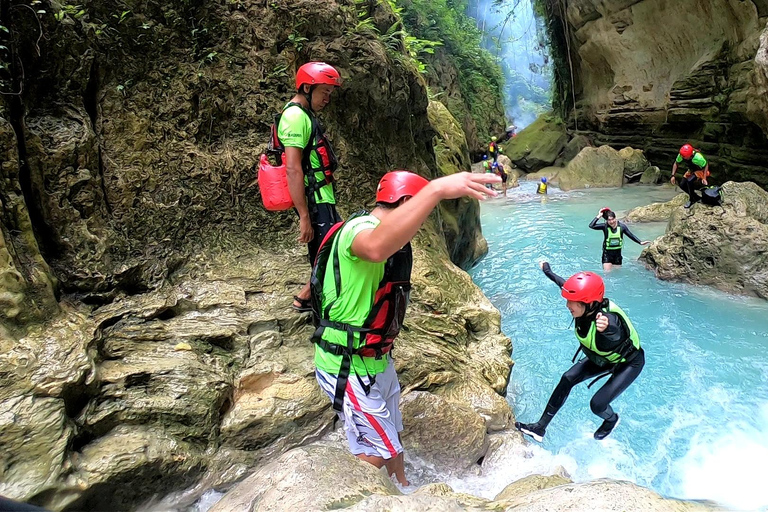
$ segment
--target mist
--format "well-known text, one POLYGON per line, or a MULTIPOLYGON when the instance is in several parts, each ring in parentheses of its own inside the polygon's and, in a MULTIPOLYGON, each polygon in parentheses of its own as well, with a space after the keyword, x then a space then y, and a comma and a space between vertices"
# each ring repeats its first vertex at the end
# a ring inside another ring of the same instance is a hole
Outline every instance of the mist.
POLYGON ((476 20, 477 27, 483 32, 483 46, 498 58, 505 79, 504 94, 504 103, 508 124, 515 124, 519 130, 532 123, 541 113, 551 109, 551 95, 552 73, 543 22, 534 13, 532 0, 469 0, 466 13, 476 20))

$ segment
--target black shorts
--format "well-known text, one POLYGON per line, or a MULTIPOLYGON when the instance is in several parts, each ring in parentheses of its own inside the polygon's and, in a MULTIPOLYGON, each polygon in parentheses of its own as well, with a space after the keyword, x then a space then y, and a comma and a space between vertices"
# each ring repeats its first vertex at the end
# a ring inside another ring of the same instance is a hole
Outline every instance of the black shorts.
POLYGON ((310 265, 313 265, 321 243, 333 225, 342 220, 337 212, 334 204, 319 203, 312 209, 310 209, 310 215, 313 231, 314 229, 314 238, 307 244, 308 250, 308 258, 310 265))
POLYGON ((602 254, 602 263, 609 263, 615 265, 622 265, 622 257, 621 250, 604 250, 602 254))

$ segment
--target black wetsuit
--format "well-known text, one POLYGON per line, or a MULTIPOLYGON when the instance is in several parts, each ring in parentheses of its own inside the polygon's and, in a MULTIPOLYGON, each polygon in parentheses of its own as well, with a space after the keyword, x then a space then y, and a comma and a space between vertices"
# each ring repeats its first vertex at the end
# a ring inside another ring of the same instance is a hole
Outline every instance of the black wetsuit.
MULTIPOLYGON (((640 348, 630 354, 624 363, 599 365, 586 356, 564 373, 559 383, 553 392, 538 424, 544 429, 563 405, 573 387, 584 381, 610 371, 610 378, 595 394, 589 403, 592 412, 605 420, 611 420, 615 413, 609 404, 616 398, 637 378, 645 364, 644 350, 640 348)), ((595 332, 595 344, 600 351, 609 352, 618 348, 629 337, 629 333, 617 314, 603 311, 608 320, 609 324, 604 332, 595 332)), ((597 311, 575 320, 576 328, 581 336, 586 336, 595 320, 597 311)), ((543 269, 546 276, 561 288, 566 280, 551 271, 549 264, 545 264, 543 269)))
MULTIPOLYGON (((615 232, 606 222, 598 225, 598 218, 594 218, 589 225, 590 229, 603 231, 604 239, 602 246, 602 263, 610 263, 614 265, 622 265, 623 258, 621 249, 606 250, 606 242, 608 238, 608 230, 615 232)), ((621 227, 622 240, 624 235, 625 235, 638 244, 642 243, 629 229, 624 223, 618 222, 617 227, 621 227)))

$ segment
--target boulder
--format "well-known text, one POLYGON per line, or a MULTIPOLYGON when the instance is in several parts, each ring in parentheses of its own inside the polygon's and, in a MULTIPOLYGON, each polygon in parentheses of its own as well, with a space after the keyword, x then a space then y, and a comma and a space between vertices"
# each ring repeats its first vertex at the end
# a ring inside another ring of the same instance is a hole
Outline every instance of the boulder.
POLYGON ((625 161, 616 150, 608 146, 602 146, 598 148, 586 147, 558 174, 559 187, 565 191, 583 188, 606 187, 619 187, 623 186, 625 161))
POLYGON ((624 175, 627 181, 633 182, 639 180, 643 173, 650 165, 650 164, 644 155, 642 150, 635 149, 630 147, 625 147, 619 151, 619 156, 621 156, 624 161, 624 175))
POLYGON ((561 165, 565 165, 575 158, 584 148, 592 146, 591 142, 585 135, 577 134, 568 142, 563 151, 561 158, 561 165))
POLYGON ((537 512, 547 512, 555 510, 597 510, 607 512, 684 512, 720 510, 713 504, 667 499, 650 490, 641 487, 629 482, 602 479, 585 483, 575 484, 571 483, 542 489, 504 500, 493 501, 490 505, 495 510, 537 512))
POLYGON ((506 486, 494 499, 495 501, 512 499, 526 495, 538 490, 545 489, 571 483, 573 482, 565 473, 565 469, 561 468, 561 473, 552 475, 531 475, 516 481, 506 486))
POLYGON ((401 405, 404 427, 402 438, 405 449, 441 469, 441 471, 453 469, 464 469, 473 465, 485 454, 488 447, 486 421, 470 407, 427 392, 415 391, 404 396, 401 401, 401 405))
POLYGON ((640 178, 639 182, 642 184, 659 184, 662 180, 662 174, 660 169, 656 166, 648 166, 645 170, 640 178))
POLYGON ((647 205, 634 208, 628 212, 624 220, 631 222, 667 222, 675 210, 682 209, 683 205, 688 201, 688 194, 682 193, 675 196, 672 200, 661 203, 654 203, 647 205))
POLYGON ((724 197, 723 207, 710 207, 698 202, 688 210, 680 208, 674 210, 665 235, 657 239, 642 252, 639 259, 655 272, 658 278, 713 286, 724 291, 755 296, 768 299, 768 192, 751 182, 742 183, 728 182, 723 185, 724 197))
POLYGON ((487 432, 499 431, 507 428, 514 423, 514 416, 507 400, 494 391, 488 384, 472 377, 468 377, 449 384, 439 390, 437 394, 459 404, 468 404, 485 420, 487 432))
POLYGON ((534 172, 553 164, 565 147, 568 140, 563 121, 552 114, 546 114, 541 116, 533 123, 527 127, 503 146, 505 153, 515 165, 527 172, 534 172))
POLYGON ((385 471, 359 459, 342 448, 317 444, 293 449, 264 465, 229 491, 224 496, 210 511, 215 512, 245 512, 249 511, 278 512, 289 510, 329 510, 349 507, 373 494, 387 495, 401 495, 385 471))

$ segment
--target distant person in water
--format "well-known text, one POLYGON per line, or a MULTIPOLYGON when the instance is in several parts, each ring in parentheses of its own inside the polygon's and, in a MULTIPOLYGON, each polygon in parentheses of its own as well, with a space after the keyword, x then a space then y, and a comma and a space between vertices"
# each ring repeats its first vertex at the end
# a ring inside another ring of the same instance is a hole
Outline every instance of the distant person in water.
POLYGON ((610 375, 608 380, 589 401, 592 412, 604 420, 594 434, 594 439, 601 440, 608 436, 619 423, 619 417, 610 404, 630 386, 642 371, 645 361, 638 334, 627 315, 619 307, 604 296, 605 288, 603 279, 593 272, 579 272, 566 280, 554 273, 547 262, 541 262, 540 266, 547 277, 561 287, 561 294, 567 301, 566 305, 575 321, 575 333, 579 344, 579 349, 585 356, 564 373, 559 383, 553 392, 539 421, 531 424, 515 422, 517 429, 541 442, 549 424, 565 402, 573 386, 592 378, 596 378, 590 386, 603 376, 610 375))
POLYGON ((537 189, 537 194, 547 194, 548 192, 547 178, 545 177, 541 177, 540 182, 537 189))
POLYGON ((590 229, 603 231, 604 237, 602 256, 603 270, 610 271, 613 266, 622 266, 622 259, 623 237, 625 235, 635 242, 641 245, 649 245, 650 241, 640 241, 629 229, 624 223, 618 221, 614 212, 607 208, 602 208, 594 219, 589 224, 590 229), (598 224, 598 220, 602 217, 606 222, 598 224))
MULTIPOLYGON (((487 154, 483 154, 482 158, 483 160, 482 164, 486 174, 490 174, 495 173, 495 170, 493 166, 494 164, 490 161, 488 160, 488 156, 487 154)), ((484 185, 489 189, 493 189, 493 185, 489 183, 489 184, 484 185)))
POLYGON ((508 174, 503 164, 495 162, 491 165, 494 167, 495 174, 502 178, 502 193, 503 197, 506 197, 507 189, 508 174))
POLYGON ((694 203, 702 199, 695 191, 699 188, 703 188, 698 184, 708 185, 708 177, 710 176, 709 165, 703 154, 689 144, 685 144, 680 149, 672 168, 672 176, 670 182, 676 184, 676 174, 680 165, 685 168, 685 172, 679 184, 680 189, 689 194, 689 200, 683 207, 688 208, 694 203))
POLYGON ((488 153, 493 160, 494 163, 497 162, 499 154, 504 152, 498 144, 496 136, 492 136, 491 141, 488 148, 488 153))

